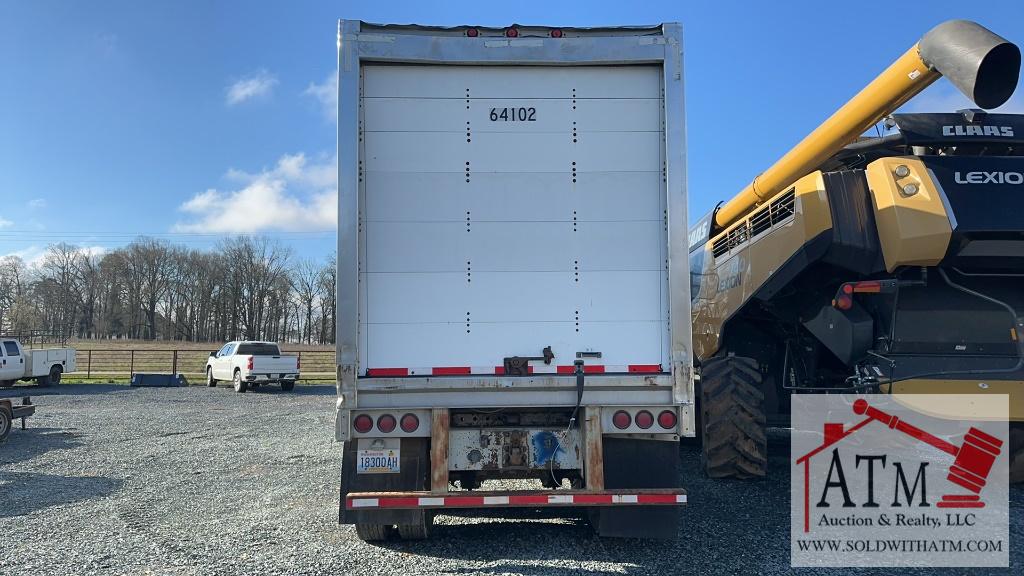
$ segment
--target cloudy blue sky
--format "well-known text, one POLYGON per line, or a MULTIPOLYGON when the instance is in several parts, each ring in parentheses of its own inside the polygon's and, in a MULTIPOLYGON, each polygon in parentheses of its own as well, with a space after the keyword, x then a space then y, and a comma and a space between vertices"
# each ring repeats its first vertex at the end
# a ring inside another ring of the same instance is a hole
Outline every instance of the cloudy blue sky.
MULTIPOLYGON (((138 233, 199 247, 213 246, 224 234, 259 233, 282 239, 303 256, 319 258, 332 251, 335 241, 335 98, 336 20, 340 17, 392 23, 507 25, 511 22, 574 26, 683 22, 691 219, 733 194, 932 27, 947 18, 973 18, 1017 42, 1024 42, 1024 2, 861 2, 851 11, 849 3, 803 2, 439 2, 371 1, 324 2, 182 1, 177 2, 0 0, 0 253, 36 259, 50 242, 67 241, 98 251, 124 244, 138 233)), ((908 106, 916 110, 949 110, 966 105, 948 84, 942 81, 908 106)), ((1006 109, 1024 112, 1024 94, 1017 94, 1006 109)))

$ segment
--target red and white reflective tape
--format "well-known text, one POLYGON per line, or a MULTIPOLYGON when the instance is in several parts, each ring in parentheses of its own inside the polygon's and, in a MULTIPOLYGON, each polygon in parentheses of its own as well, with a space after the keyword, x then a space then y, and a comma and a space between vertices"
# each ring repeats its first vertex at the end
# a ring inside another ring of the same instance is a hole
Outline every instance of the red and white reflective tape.
POLYGON ((359 495, 350 495, 346 500, 346 509, 368 509, 381 508, 404 509, 429 508, 476 508, 499 507, 574 506, 654 505, 677 505, 687 503, 687 495, 680 493, 623 494, 619 493, 577 493, 575 494, 540 494, 473 496, 383 496, 363 497, 359 495))
MULTIPOLYGON (((366 370, 366 376, 371 377, 441 376, 470 375, 504 375, 504 366, 485 367, 479 366, 439 366, 437 367, 399 367, 371 368, 366 370)), ((615 373, 663 373, 662 365, 646 364, 614 365, 603 365, 585 364, 583 373, 590 374, 615 373)), ((541 363, 528 365, 528 374, 549 374, 570 375, 575 373, 575 365, 546 365, 541 363)))

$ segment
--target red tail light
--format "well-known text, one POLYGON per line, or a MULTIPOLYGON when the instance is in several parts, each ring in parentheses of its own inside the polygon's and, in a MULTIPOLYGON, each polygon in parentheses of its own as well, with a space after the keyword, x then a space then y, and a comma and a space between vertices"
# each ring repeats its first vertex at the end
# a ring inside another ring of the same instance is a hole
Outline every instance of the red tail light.
POLYGON ((478 29, 474 28, 470 28, 466 30, 466 36, 476 38, 479 34, 479 33, 478 29))
POLYGON ((551 30, 550 35, 553 38, 561 38, 563 37, 563 33, 561 29, 555 29, 551 30))
POLYGON ((518 31, 515 27, 511 27, 505 30, 505 35, 510 38, 514 38, 518 37, 518 31))
POLYGON ((843 294, 836 297, 833 301, 833 306, 838 309, 843 310, 848 310, 852 308, 853 301, 851 297, 847 295, 843 294))
POLYGON ((252 371, 254 367, 254 358, 253 356, 249 356, 247 362, 247 370, 252 371))
POLYGON ((654 422, 654 418, 650 411, 642 410, 636 414, 635 421, 637 426, 642 429, 648 429, 652 426, 654 422))
POLYGON ((419 420, 416 414, 408 413, 403 415, 400 422, 400 426, 403 431, 407 433, 411 433, 415 431, 419 426, 419 420))
POLYGON ((615 412, 612 418, 612 422, 615 427, 619 429, 626 429, 631 425, 632 419, 629 413, 620 409, 619 411, 615 412))
POLYGON ((353 428, 360 433, 367 433, 373 428, 373 419, 369 416, 365 414, 359 414, 353 421, 353 428))
POLYGON ((660 413, 658 417, 658 425, 665 429, 674 429, 677 424, 677 417, 675 412, 670 410, 665 410, 660 413))
POLYGON ((378 418, 377 423, 377 427, 381 432, 388 433, 394 431, 397 423, 395 417, 389 414, 384 414, 378 418))

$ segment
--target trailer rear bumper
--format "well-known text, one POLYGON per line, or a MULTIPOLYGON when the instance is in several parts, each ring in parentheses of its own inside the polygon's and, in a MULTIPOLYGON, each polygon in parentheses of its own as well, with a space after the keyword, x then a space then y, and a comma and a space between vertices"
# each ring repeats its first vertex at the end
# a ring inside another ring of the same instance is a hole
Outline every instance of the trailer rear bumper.
POLYGON ((528 492, 522 491, 484 491, 436 493, 427 491, 350 493, 346 495, 345 506, 347 510, 403 509, 408 510, 416 509, 517 508, 558 507, 664 506, 683 505, 687 503, 687 493, 681 489, 645 489, 641 490, 568 490, 528 492))

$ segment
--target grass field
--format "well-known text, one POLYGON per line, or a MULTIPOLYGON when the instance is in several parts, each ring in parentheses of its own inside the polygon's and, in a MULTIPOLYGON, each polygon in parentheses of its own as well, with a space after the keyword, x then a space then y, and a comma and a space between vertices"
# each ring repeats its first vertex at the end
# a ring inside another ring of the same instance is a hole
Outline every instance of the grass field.
MULTIPOLYGON (((67 345, 76 349, 77 370, 64 376, 70 382, 119 382, 129 380, 132 373, 147 372, 165 373, 176 372, 184 374, 193 383, 203 381, 207 356, 222 346, 221 342, 202 343, 197 342, 130 340, 71 340, 67 345)), ((335 380, 335 350, 333 345, 313 345, 285 343, 281 345, 283 353, 298 355, 301 363, 302 380, 335 380)))

